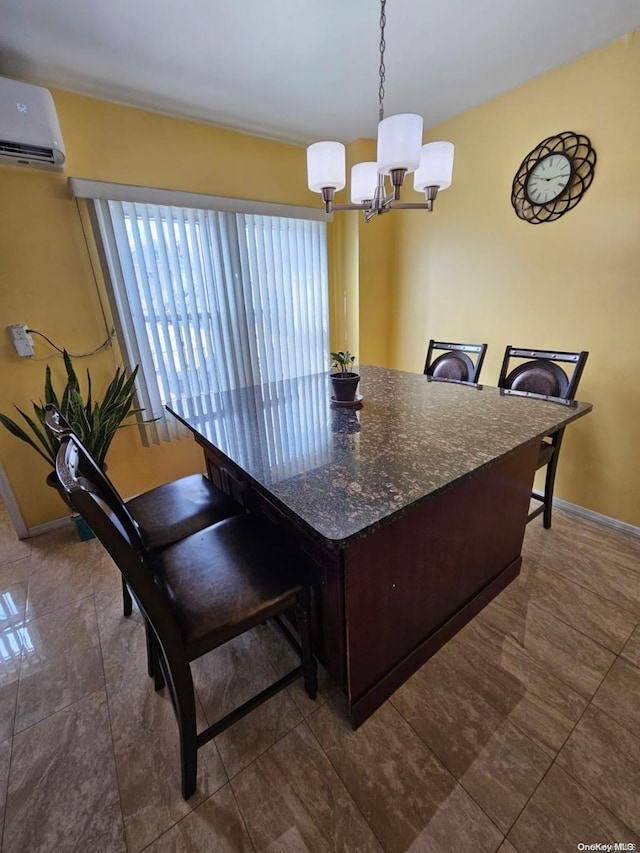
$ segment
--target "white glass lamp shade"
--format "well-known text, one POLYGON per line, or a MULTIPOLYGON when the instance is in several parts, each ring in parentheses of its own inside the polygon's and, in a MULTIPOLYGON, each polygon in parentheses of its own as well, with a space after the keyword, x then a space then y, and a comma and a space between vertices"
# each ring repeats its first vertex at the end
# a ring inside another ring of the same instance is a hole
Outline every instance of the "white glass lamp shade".
POLYGON ((373 162, 363 162, 353 166, 351 172, 351 202, 355 204, 360 204, 373 199, 377 185, 378 175, 378 163, 373 162))
POLYGON ((420 165, 414 175, 414 189, 419 192, 423 192, 428 186, 437 186, 441 191, 451 186, 454 156, 454 144, 446 141, 436 141, 422 146, 420 165))
POLYGON ((308 183, 309 189, 314 192, 321 193, 324 188, 343 189, 346 182, 346 164, 345 147, 342 143, 330 141, 321 141, 313 144, 307 148, 307 161, 308 183))
POLYGON ((389 174, 392 169, 405 169, 409 172, 415 171, 419 167, 423 130, 423 118, 416 114, 398 114, 382 120, 378 125, 377 142, 377 161, 379 173, 389 174))

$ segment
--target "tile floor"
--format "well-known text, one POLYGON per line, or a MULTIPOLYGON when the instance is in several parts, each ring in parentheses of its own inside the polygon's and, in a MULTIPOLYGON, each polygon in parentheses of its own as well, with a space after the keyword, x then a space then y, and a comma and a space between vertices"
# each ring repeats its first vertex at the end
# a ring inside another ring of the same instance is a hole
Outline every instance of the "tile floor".
MULTIPOLYGON (((200 751, 198 791, 187 804, 180 797, 176 726, 167 696, 155 693, 145 673, 144 634, 139 615, 123 619, 118 572, 96 541, 79 542, 72 527, 20 543, 0 506, 0 823, 4 853, 47 851, 164 851, 287 851, 370 851, 448 853, 569 853, 581 843, 640 844, 640 540, 559 511, 549 533, 536 521, 527 529, 522 575, 412 678, 357 732, 350 731, 339 694, 324 676, 318 701, 309 701, 299 684, 282 693, 200 751)), ((289 665, 288 651, 269 627, 263 627, 194 666, 202 726, 289 665)))

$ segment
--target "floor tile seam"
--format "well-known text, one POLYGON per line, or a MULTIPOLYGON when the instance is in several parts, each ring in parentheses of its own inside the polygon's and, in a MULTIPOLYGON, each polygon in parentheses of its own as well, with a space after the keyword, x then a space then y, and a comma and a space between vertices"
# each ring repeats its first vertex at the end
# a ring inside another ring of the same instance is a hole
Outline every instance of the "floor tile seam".
MULTIPOLYGON (((564 505, 553 503, 554 518, 559 517, 567 523, 572 522, 584 526, 588 528, 593 526, 626 536, 636 537, 636 534, 617 527, 612 525, 607 521, 600 520, 600 513, 595 513, 588 515, 584 513, 585 508, 579 505, 567 501, 563 501, 564 505)), ((604 515, 603 518, 609 518, 604 515)))
MULTIPOLYGON (((532 737, 531 733, 524 728, 523 724, 505 714, 491 702, 486 700, 487 704, 491 705, 492 709, 501 715, 505 721, 515 728, 518 732, 535 746, 539 753, 551 761, 554 760, 562 746, 557 749, 553 746, 549 744, 543 746, 541 741, 532 737)), ((574 724, 568 720, 569 726, 569 735, 573 730, 574 724)), ((562 745, 567 741, 565 740, 562 745)))
MULTIPOLYGON (((212 796, 224 787, 224 784, 230 784, 231 779, 223 761, 222 756, 215 738, 213 738, 211 742, 213 747, 215 751, 225 776, 226 782, 217 789, 210 795, 212 796)), ((203 712, 204 714, 204 707, 203 712)))
POLYGON ((533 792, 527 797, 522 807, 511 821, 511 822, 506 830, 497 825, 496 821, 483 809, 480 803, 474 798, 472 794, 467 788, 463 779, 457 779, 458 782, 464 790, 484 812, 492 821, 499 831, 503 836, 503 841, 505 840, 517 821, 533 795, 547 774, 555 759, 551 759, 549 755, 543 751, 546 757, 550 759, 549 765, 544 771, 539 782, 535 787, 533 792))
MULTIPOLYGON (((632 630, 619 651, 606 645, 601 641, 588 634, 583 630, 568 622, 561 616, 551 610, 538 601, 530 601, 531 604, 556 619, 564 625, 574 630, 582 636, 590 640, 598 645, 602 648, 616 655, 621 651, 628 642, 636 628, 640 622, 640 618, 636 617, 639 621, 632 630)), ((517 609, 512 608, 507 604, 501 602, 500 605, 510 613, 516 616, 520 615, 517 609)), ((591 591, 594 596, 602 598, 598 594, 591 591)), ((603 602, 609 603, 607 600, 603 599, 603 602)), ((480 611, 479 617, 483 611, 480 611)))
MULTIPOLYGON (((219 748, 218 750, 217 738, 214 737, 206 743, 211 743, 216 752, 218 759, 223 770, 225 776, 227 780, 225 783, 227 786, 231 780, 231 778, 223 760, 219 748)), ((193 694, 197 704, 200 708, 204 717, 205 723, 207 724, 207 728, 212 725, 209 721, 209 717, 207 715, 207 711, 202 700, 199 695, 197 690, 195 684, 193 684, 193 676, 192 674, 191 679, 193 686, 193 694)), ((166 682, 161 691, 156 690, 154 689, 154 693, 159 693, 168 689, 166 682)), ((171 696, 169 693, 169 699, 171 707, 172 708, 174 717, 175 717, 175 710, 173 707, 173 702, 171 702, 171 696)), ((197 724, 198 715, 197 706, 196 709, 196 722, 197 724)), ((215 790, 211 796, 221 789, 219 787, 216 792, 215 790)), ((178 736, 180 730, 178 726, 178 736)), ((191 663, 188 668, 191 669, 191 663)), ((176 718, 176 726, 178 722, 176 718)), ((201 734, 198 731, 197 734, 201 734)), ((224 788, 224 785, 220 786, 224 788)), ((203 730, 206 731, 206 729, 203 730)), ((188 813, 191 814, 191 812, 188 813)))
MULTIPOLYGON (((544 572, 550 572, 563 578, 601 597, 600 592, 595 592, 574 578, 568 576, 561 571, 555 568, 554 555, 557 546, 551 545, 549 553, 534 557, 533 556, 527 557, 527 564, 526 571, 527 575, 532 569, 538 569, 544 572)), ((614 561, 614 565, 619 568, 625 569, 630 568, 614 561)), ((523 577, 522 571, 518 577, 523 577)), ((635 569, 630 569, 635 572, 635 569)))
MULTIPOLYGON (((626 648, 629 644, 635 632, 640 629, 640 619, 637 625, 636 625, 631 634, 618 654, 619 656, 624 657, 624 653, 626 648)), ((624 659, 630 660, 628 657, 624 659)), ((639 644, 639 650, 640 648, 640 642, 639 644)))
MULTIPOLYGON (((13 735, 14 737, 16 733, 16 727, 18 702, 22 680, 23 658, 24 660, 25 652, 24 643, 22 637, 20 637, 20 657, 18 667, 18 681, 17 685, 13 711, 14 712, 12 729, 13 735)), ((0 845, 0 853, 2 853, 2 845, 0 845)))
MULTIPOLYGON (((22 658, 24 647, 24 643, 22 635, 22 629, 25 627, 26 623, 22 622, 13 626, 7 626, 0 630, 0 634, 5 635, 13 634, 16 638, 19 646, 19 657, 17 665, 18 674, 15 680, 19 680, 21 672, 22 658)), ((8 665, 4 662, 0 667, 8 665)))
MULTIPOLYGON (((533 797, 542 784, 556 762, 561 750, 564 746, 569 738, 573 730, 573 728, 554 758, 550 761, 549 765, 538 782, 513 821, 508 831, 506 832, 505 837, 511 843, 512 843, 508 836, 528 806, 533 797)), ((581 719, 583 715, 579 718, 581 719)))
MULTIPOLYGON (((307 721, 302 715, 300 711, 301 720, 292 727, 292 728, 285 732, 272 743, 257 755, 245 766, 231 776, 224 762, 216 742, 218 738, 222 736, 225 732, 222 732, 213 739, 226 776, 229 783, 257 761, 263 756, 272 748, 295 730, 301 725, 307 721)), ((231 727, 224 731, 230 731, 231 727)), ((253 708, 253 711, 258 710, 253 708)), ((295 706, 298 711, 297 706, 295 706)))
POLYGON ((13 738, 23 735, 26 732, 57 714, 67 711, 75 705, 102 691, 107 692, 104 683, 102 686, 90 691, 82 696, 77 698, 63 706, 52 711, 40 719, 17 731, 14 731, 13 738))
MULTIPOLYGON (((612 602, 599 593, 583 585, 571 578, 541 563, 539 559, 530 558, 532 568, 552 573, 554 575, 562 578, 569 583, 575 584, 578 588, 583 590, 600 599, 604 604, 613 606, 620 609, 634 617, 637 621, 636 626, 640 623, 640 616, 628 610, 616 602, 612 602)), ((599 645, 609 651, 618 655, 619 651, 608 646, 591 636, 581 629, 568 622, 560 615, 547 607, 540 601, 534 600, 530 602, 561 622, 599 645)), ((514 615, 519 616, 520 614, 517 608, 511 607, 508 603, 500 602, 500 605, 514 615)), ((516 580, 525 583, 526 581, 521 572, 516 580)), ((631 633, 624 642, 625 645, 630 638, 634 628, 631 633)))
MULTIPOLYGON (((122 592, 121 587, 117 587, 113 591, 105 590, 96 590, 92 588, 92 595, 97 596, 104 597, 105 601, 105 608, 110 605, 113 599, 117 597, 122 597, 122 592)), ((134 610, 137 610, 137 607, 134 601, 133 606, 134 610)))
MULTIPOLYGON (((307 728, 313 738, 317 744, 343 786, 355 808, 362 818, 364 822, 369 828, 373 836, 379 844, 381 849, 387 853, 391 852, 380 839, 363 812, 338 768, 331 759, 330 755, 324 748, 310 725, 308 723, 308 718, 302 721, 307 724, 307 728)), ((313 711, 309 717, 321 710, 318 708, 313 711)), ((443 767, 447 774, 449 771, 443 767)))
POLYGON ((256 853, 258 849, 251 834, 249 825, 242 810, 231 781, 229 781, 228 784, 239 815, 243 825, 252 850, 256 853))
POLYGON ((580 520, 577 526, 584 529, 582 522, 587 522, 587 536, 589 532, 589 527, 593 528, 591 532, 596 536, 602 532, 615 539, 620 538, 630 546, 630 550, 634 551, 638 550, 638 544, 640 541, 640 533, 633 532, 594 520, 585 519, 585 517, 574 513, 571 519, 565 519, 569 526, 576 522, 576 518, 580 520))
MULTIPOLYGON (((229 776, 223 763, 223 767, 227 774, 228 780, 227 784, 229 784, 243 821, 245 824, 252 846, 256 849, 243 812, 235 793, 234 783, 241 775, 255 764, 279 742, 302 726, 306 726, 306 728, 312 737, 317 741, 317 739, 308 723, 307 718, 303 718, 300 722, 271 745, 265 750, 255 757, 244 767, 233 776, 229 776)), ((320 744, 318 744, 323 754, 330 761, 324 750, 320 744)), ((349 796, 353 799, 349 791, 349 796)))
MULTIPOLYGON (((138 853, 144 853, 147 851, 161 839, 185 821, 206 803, 211 799, 218 794, 228 785, 233 794, 229 779, 222 786, 208 796, 197 805, 185 814, 178 820, 165 829, 157 836, 148 842, 143 848, 139 848, 138 853)), ((242 820, 244 825, 244 817, 241 815, 242 820)), ((255 852, 255 848, 252 843, 252 848, 255 852)))
MULTIPOLYGON (((5 563, 0 563, 0 574, 6 570, 10 567, 22 562, 31 558, 31 553, 18 558, 14 560, 11 560, 5 563)), ((29 576, 33 573, 28 569, 27 576, 24 580, 28 580, 29 576)))
MULTIPOLYGON (((275 667, 262 647, 262 644, 258 637, 254 635, 262 657, 274 677, 274 684, 279 678, 279 674, 275 667)), ((206 657, 209 654, 224 646, 229 642, 242 636, 250 634, 255 629, 250 629, 241 634, 237 635, 224 643, 213 648, 188 663, 191 670, 191 664, 206 657)), ((194 693, 201 707, 208 727, 216 723, 217 719, 212 723, 208 714, 206 707, 199 694, 193 681, 193 674, 192 678, 194 693)), ((297 705, 292 698, 292 703, 297 707, 297 705)))
POLYGON ((560 571, 545 565, 541 565, 541 567, 571 582, 590 593, 597 596, 607 603, 628 613, 636 619, 636 621, 640 619, 640 603, 638 606, 638 612, 631 610, 625 605, 619 602, 606 597, 600 592, 579 582, 574 578, 567 575, 560 571))
POLYGON ((29 558, 32 556, 32 552, 30 550, 29 553, 23 555, 6 561, 0 561, 0 571, 13 564, 29 558))
MULTIPOLYGON (((591 697, 577 690, 576 687, 570 684, 557 674, 549 669, 545 663, 535 656, 533 652, 518 643, 514 638, 509 635, 505 634, 487 623, 483 622, 487 629, 491 631, 499 637, 503 637, 513 646, 518 650, 523 652, 530 657, 537 666, 539 666, 554 679, 572 691, 577 696, 584 699, 588 702, 591 697)), ((615 656, 615 653, 608 649, 605 649, 615 656)))
MULTIPOLYGON (((504 718, 522 735, 534 744, 535 747, 551 762, 553 762, 562 746, 557 749, 549 744, 547 749, 542 746, 540 742, 532 737, 530 733, 525 730, 520 723, 508 717, 504 718)), ((573 730, 573 724, 570 723, 571 727, 569 731, 569 735, 573 730)), ((495 706, 491 706, 496 710, 495 706)), ((565 740, 562 745, 567 741, 565 740)))
MULTIPOLYGON (((606 559, 606 565, 610 564, 625 571, 629 571, 640 577, 640 570, 633 564, 639 560, 640 560, 640 553, 633 555, 634 560, 628 561, 619 558, 615 555, 605 555, 606 559)), ((595 546, 590 546, 588 550, 593 551, 595 546)))
MULTIPOLYGON (((557 762, 560 755, 560 751, 550 766, 556 765, 563 772, 573 780, 578 787, 599 804, 607 813, 613 817, 632 833, 636 835, 638 834, 617 814, 608 806, 591 790, 584 784, 584 780, 577 778, 569 768, 557 762)), ((547 772, 551 771, 551 766, 547 772)), ((541 785, 543 780, 540 781, 541 785)), ((535 794, 535 790, 532 795, 535 794)))
MULTIPOLYGON (((560 754, 566 745, 571 736, 577 727, 591 705, 593 700, 593 695, 585 707, 568 734, 563 743, 557 751, 555 758, 553 760, 552 764, 555 763, 560 754)), ((604 674, 598 687, 594 693, 594 697, 597 691, 605 680, 618 659, 617 654, 616 656, 604 674)))
POLYGON ((591 700, 588 705, 594 707, 598 712, 603 714, 615 723, 625 729, 636 740, 640 741, 640 733, 632 731, 627 724, 623 722, 612 714, 612 713, 602 708, 591 700))
POLYGON ((117 764, 109 694, 107 687, 106 671, 101 638, 99 627, 98 610, 94 595, 93 600, 96 622, 96 630, 101 664, 104 682, 104 693, 105 697, 107 718, 109 730, 109 737, 117 790, 120 817, 122 824, 122 830, 125 845, 128 851, 129 847, 127 840, 122 799, 122 794, 118 772, 118 764, 117 764))
MULTIPOLYGON (((460 675, 466 686, 476 694, 503 719, 519 731, 522 736, 523 736, 535 746, 541 754, 548 758, 553 759, 552 755, 533 738, 530 733, 525 730, 520 723, 513 719, 497 706, 494 700, 487 698, 484 694, 479 692, 464 675, 460 675)), ((579 697, 585 700, 586 704, 578 719, 582 716, 588 705, 590 699, 579 694, 574 690, 579 697)), ((575 725, 568 717, 562 717, 567 720, 570 727, 569 734, 575 725)), ((555 750, 551 745, 549 748, 556 755, 559 750, 555 750)))
MULTIPOLYGON (((580 788, 588 793, 592 797, 607 811, 619 820, 622 820, 607 807, 578 779, 565 767, 561 764, 557 763, 560 755, 566 744, 577 727, 592 703, 589 702, 571 730, 537 785, 534 789, 508 831, 506 835, 507 840, 511 842, 508 836, 533 797, 550 771, 556 764, 559 768, 573 779, 580 788)), ((603 682, 606 677, 615 663, 615 660, 604 675, 603 682)), ((624 821, 620 821, 625 825, 624 821)))
POLYGON ((9 784, 13 759, 14 747, 13 736, 11 736, 10 753, 6 781, 6 788, 4 802, 2 825, 0 836, 0 853, 1 853, 4 848, 4 837, 7 824, 7 810, 9 795, 9 784))
MULTIPOLYGON (((22 682, 21 675, 18 685, 18 689, 16 697, 16 716, 14 720, 14 736, 18 735, 57 713, 65 710, 102 689, 106 691, 106 682, 104 678, 104 668, 101 666, 103 682, 100 686, 85 693, 81 696, 75 698, 71 701, 60 707, 55 709, 41 718, 23 728, 16 729, 17 719, 17 711, 22 682)), ((22 658, 21 660, 21 672, 22 670, 22 658)))
POLYGON ((5 634, 13 631, 17 631, 23 628, 28 624, 25 619, 20 619, 14 622, 7 620, 0 628, 0 634, 5 634))
POLYGON ((410 720, 403 715, 400 709, 395 706, 392 695, 388 701, 400 715, 414 733, 432 754, 443 769, 453 780, 455 784, 459 785, 463 789, 465 793, 475 804, 490 822, 503 837, 499 846, 502 844, 507 834, 497 824, 494 819, 478 801, 471 792, 469 792, 462 782, 449 768, 431 744, 424 740, 419 731, 415 729, 410 720))
MULTIPOLYGON (((120 777, 118 773, 118 762, 116 757, 115 740, 113 733, 113 729, 111 713, 111 702, 116 696, 121 695, 121 691, 117 689, 110 689, 107 683, 105 663, 104 655, 102 653, 102 638, 98 627, 98 638, 100 650, 107 703, 110 728, 116 773, 116 779, 118 787, 122 817, 124 822, 124 811, 122 807, 122 796, 120 784, 120 777)), ((224 785, 229 783, 230 779, 214 737, 213 745, 224 773, 225 778, 225 782, 210 795, 211 796, 221 789, 224 785)), ((194 685, 194 695, 202 711, 208 726, 209 724, 204 705, 199 697, 194 685)), ((161 691, 154 691, 154 695, 159 694, 168 688, 166 684, 161 691)), ((198 807, 193 807, 186 813, 185 817, 193 812, 198 807)), ((98 624, 97 611, 97 605, 94 594, 94 604, 96 611, 96 620, 98 624)), ((175 720, 175 711, 173 708, 173 703, 171 703, 173 714, 175 720)), ((142 624, 138 628, 143 629, 142 624)))
MULTIPOLYGON (((19 668, 18 682, 16 687, 15 696, 13 704, 13 717, 12 734, 8 736, 12 738, 15 734, 15 727, 17 716, 18 699, 20 684, 20 676, 22 668, 22 656, 24 651, 25 650, 21 649, 19 668)), ((0 853, 1 853, 1 844, 0 846, 0 853)))
POLYGON ((634 670, 637 671, 639 678, 640 676, 640 663, 636 663, 628 658, 624 657, 621 651, 621 653, 617 655, 615 663, 620 660, 625 664, 629 666, 634 670))
POLYGON ((84 595, 70 601, 68 601, 58 607, 53 608, 37 615, 30 617, 28 613, 30 598, 30 590, 31 576, 29 579, 29 589, 27 597, 27 610, 24 623, 24 625, 35 622, 39 619, 47 617, 65 608, 86 600, 94 595, 93 590, 84 595))
MULTIPOLYGON (((599 806, 603 809, 631 833, 637 836, 638 832, 629 827, 626 821, 616 813, 608 806, 590 789, 585 785, 583 780, 578 779, 569 769, 561 764, 557 764, 558 768, 568 775, 578 786, 582 790, 590 797, 597 802, 599 806)), ((554 764, 556 763, 554 759, 554 764)))
MULTIPOLYGON (((304 711, 299 707, 294 696, 292 689, 297 682, 294 682, 285 688, 292 701, 300 712, 302 718, 306 720, 310 715, 323 706, 331 699, 334 694, 330 694, 321 699, 317 695, 315 700, 311 700, 314 704, 311 711, 305 715, 304 711)), ((304 676, 302 674, 299 680, 302 680, 304 676)))

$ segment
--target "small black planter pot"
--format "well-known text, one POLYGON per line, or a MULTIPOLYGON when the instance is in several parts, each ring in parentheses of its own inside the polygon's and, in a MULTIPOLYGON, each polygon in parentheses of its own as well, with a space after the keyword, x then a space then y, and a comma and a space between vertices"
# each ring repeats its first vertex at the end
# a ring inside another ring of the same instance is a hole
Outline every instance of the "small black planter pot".
POLYGON ((357 387, 360 380, 360 375, 351 371, 346 373, 335 373, 330 375, 333 391, 333 397, 336 401, 343 402, 352 402, 355 400, 357 387))

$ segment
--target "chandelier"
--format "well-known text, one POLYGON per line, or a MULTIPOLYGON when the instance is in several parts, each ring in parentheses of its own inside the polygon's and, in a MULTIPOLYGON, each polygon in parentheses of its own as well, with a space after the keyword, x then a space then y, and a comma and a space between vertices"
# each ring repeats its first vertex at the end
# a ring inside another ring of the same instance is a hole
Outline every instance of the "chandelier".
POLYGON ((381 0, 380 26, 379 107, 379 120, 377 136, 377 161, 357 163, 351 169, 351 204, 334 204, 335 192, 344 188, 346 183, 346 148, 341 142, 329 141, 316 142, 307 148, 307 172, 309 189, 322 195, 326 213, 330 214, 334 210, 364 210, 365 221, 393 209, 424 209, 431 212, 438 190, 449 188, 452 178, 454 146, 451 142, 439 141, 422 145, 423 118, 416 114, 398 114, 384 118, 385 48, 386 0, 381 0), (418 203, 404 203, 400 201, 402 185, 408 173, 414 173, 414 190, 425 193, 425 201, 418 203), (386 175, 390 178, 391 192, 387 194, 386 175))

